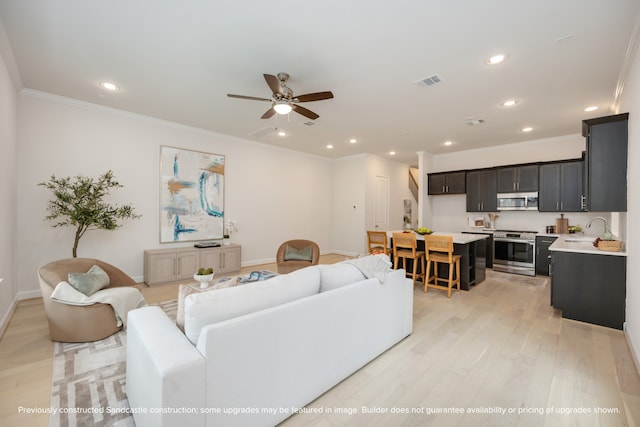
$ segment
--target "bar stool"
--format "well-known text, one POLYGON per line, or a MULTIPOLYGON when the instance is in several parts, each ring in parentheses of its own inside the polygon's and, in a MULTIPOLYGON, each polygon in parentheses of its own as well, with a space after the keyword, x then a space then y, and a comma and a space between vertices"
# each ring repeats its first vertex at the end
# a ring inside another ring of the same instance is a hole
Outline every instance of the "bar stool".
POLYGON ((457 255, 453 253, 454 249, 452 236, 443 236, 425 235, 425 247, 427 266, 427 271, 424 290, 425 294, 429 287, 448 291, 447 296, 451 297, 452 288, 456 286, 458 292, 460 289, 460 267, 461 255, 457 255), (448 279, 438 278, 438 263, 449 263, 449 275, 448 279), (446 282, 447 286, 440 285, 438 282, 446 282), (431 274, 431 263, 433 263, 433 274, 431 274), (455 267, 455 280, 454 277, 454 265, 455 267))
POLYGON ((387 233, 383 231, 367 231, 368 243, 368 251, 370 255, 378 254, 382 254, 390 255, 391 250, 392 249, 388 248, 387 233))
POLYGON ((425 279, 425 251, 417 251, 417 240, 414 233, 393 233, 393 244, 394 268, 399 269, 399 260, 402 259, 403 268, 406 270, 406 259, 413 259, 413 269, 412 273, 408 272, 406 273, 412 277, 414 286, 415 286, 416 279, 421 278, 424 283, 425 279), (419 275, 417 272, 417 267, 418 261, 421 261, 421 267, 419 275))

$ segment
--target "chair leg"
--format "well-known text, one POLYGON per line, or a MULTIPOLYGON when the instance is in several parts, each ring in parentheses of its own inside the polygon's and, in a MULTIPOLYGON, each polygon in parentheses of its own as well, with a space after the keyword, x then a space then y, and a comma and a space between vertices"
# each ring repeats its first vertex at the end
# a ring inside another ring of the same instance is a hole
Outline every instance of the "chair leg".
POLYGON ((424 292, 427 293, 428 291, 428 285, 431 277, 430 273, 431 267, 431 261, 427 261, 426 270, 426 276, 424 280, 424 292))
POLYGON ((413 267, 412 271, 413 271, 412 275, 413 285, 415 288, 417 269, 417 262, 418 260, 414 258, 413 261, 413 267))
POLYGON ((461 284, 460 271, 460 261, 459 259, 456 263, 456 272, 457 286, 457 290, 459 293, 461 284))
POLYGON ((454 263, 450 263, 449 266, 449 270, 448 289, 448 298, 452 297, 451 296, 452 289, 454 278, 453 279, 454 269, 454 263))

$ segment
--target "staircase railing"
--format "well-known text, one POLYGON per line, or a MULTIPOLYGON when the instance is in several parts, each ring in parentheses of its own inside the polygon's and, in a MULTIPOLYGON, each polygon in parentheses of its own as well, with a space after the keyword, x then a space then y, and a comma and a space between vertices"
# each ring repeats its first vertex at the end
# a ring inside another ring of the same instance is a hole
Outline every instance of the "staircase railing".
POLYGON ((409 168, 408 172, 409 174, 409 188, 415 200, 418 201, 419 187, 416 179, 415 174, 412 169, 416 169, 414 168, 409 168))

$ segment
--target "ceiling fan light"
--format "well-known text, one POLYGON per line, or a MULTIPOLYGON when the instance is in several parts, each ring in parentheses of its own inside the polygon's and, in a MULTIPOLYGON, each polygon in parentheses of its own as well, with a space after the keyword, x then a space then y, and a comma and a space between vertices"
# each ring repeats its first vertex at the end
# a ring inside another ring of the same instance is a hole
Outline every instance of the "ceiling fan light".
POLYGON ((292 108, 288 103, 282 101, 276 102, 273 107, 276 112, 277 113, 283 115, 288 114, 291 112, 292 108))

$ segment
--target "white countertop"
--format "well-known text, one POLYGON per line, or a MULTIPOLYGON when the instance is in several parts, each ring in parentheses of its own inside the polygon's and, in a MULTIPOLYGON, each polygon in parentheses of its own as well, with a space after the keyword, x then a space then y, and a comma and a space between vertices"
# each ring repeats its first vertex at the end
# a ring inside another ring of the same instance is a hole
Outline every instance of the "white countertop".
MULTIPOLYGON (((488 234, 473 234, 450 232, 434 232, 433 235, 446 236, 452 236, 454 244, 466 244, 481 240, 488 238, 488 234)), ((392 238, 392 233, 399 233, 404 232, 401 230, 399 231, 391 231, 387 232, 389 238, 392 238)), ((424 236, 416 233, 417 240, 424 240, 424 236)))
POLYGON ((626 248, 623 241, 623 250, 619 252, 615 252, 599 250, 598 248, 593 246, 593 242, 596 238, 595 237, 579 235, 559 235, 557 239, 549 248, 550 251, 568 252, 615 256, 627 256, 626 248), (577 239, 575 238, 588 240, 589 241, 571 242, 566 239, 577 239))

